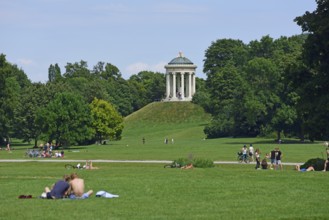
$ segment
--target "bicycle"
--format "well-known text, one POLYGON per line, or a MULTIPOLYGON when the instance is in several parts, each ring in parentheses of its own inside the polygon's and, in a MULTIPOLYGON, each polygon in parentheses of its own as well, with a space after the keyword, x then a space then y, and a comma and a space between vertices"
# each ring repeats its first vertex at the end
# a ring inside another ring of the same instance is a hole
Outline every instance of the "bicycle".
POLYGON ((170 164, 168 164, 164 165, 164 168, 181 168, 181 165, 178 163, 174 161, 175 162, 173 162, 170 164))
POLYGON ((39 150, 31 149, 27 149, 26 153, 25 154, 26 157, 35 158, 35 157, 39 157, 40 155, 40 154, 39 150))
POLYGON ((82 165, 79 164, 75 166, 76 165, 69 164, 65 164, 65 168, 69 170, 70 169, 80 169, 84 168, 80 166, 82 165))
POLYGON ((244 158, 244 156, 242 152, 238 152, 237 155, 237 160, 239 163, 246 162, 244 163, 249 163, 250 162, 247 154, 244 158))

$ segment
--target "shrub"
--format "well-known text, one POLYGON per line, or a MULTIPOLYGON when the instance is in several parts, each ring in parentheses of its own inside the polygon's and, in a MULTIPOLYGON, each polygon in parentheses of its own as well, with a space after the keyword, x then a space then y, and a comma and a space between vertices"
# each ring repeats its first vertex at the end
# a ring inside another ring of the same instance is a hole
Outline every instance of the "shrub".
POLYGON ((212 160, 200 158, 178 158, 178 159, 173 161, 173 163, 177 163, 178 164, 182 167, 192 163, 193 165, 193 167, 202 168, 209 168, 214 167, 214 162, 212 160))
POLYGON ((214 167, 214 162, 212 160, 199 158, 194 158, 196 159, 193 159, 192 163, 194 167, 203 168, 209 168, 214 167))
POLYGON ((176 160, 174 160, 174 163, 176 163, 180 165, 181 167, 184 166, 188 165, 189 164, 193 162, 189 159, 187 158, 179 158, 176 160))

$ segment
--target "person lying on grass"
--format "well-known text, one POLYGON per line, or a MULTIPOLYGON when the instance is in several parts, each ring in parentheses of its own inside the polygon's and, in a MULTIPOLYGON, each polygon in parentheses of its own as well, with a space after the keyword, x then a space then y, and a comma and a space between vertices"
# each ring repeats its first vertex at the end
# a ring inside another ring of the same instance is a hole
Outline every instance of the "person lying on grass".
POLYGON ((85 169, 93 170, 94 169, 100 169, 98 167, 94 167, 92 164, 92 161, 87 162, 89 161, 87 160, 85 165, 82 167, 85 169))
POLYGON ((181 169, 189 169, 193 168, 193 164, 192 163, 181 167, 181 169))
POLYGON ((307 167, 309 168, 300 168, 300 165, 296 165, 296 169, 297 171, 306 172, 311 171, 315 171, 314 167, 312 166, 307 167))

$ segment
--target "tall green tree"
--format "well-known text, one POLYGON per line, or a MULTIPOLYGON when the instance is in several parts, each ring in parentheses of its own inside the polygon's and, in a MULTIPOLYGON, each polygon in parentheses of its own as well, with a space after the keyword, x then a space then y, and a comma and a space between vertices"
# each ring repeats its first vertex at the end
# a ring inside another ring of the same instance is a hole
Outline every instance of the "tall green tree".
POLYGON ((49 82, 53 82, 58 81, 62 79, 61 72, 59 65, 57 63, 54 65, 51 64, 49 68, 48 69, 48 80, 49 82))
POLYGON ((211 108, 210 112, 212 112, 214 119, 209 126, 206 126, 205 131, 208 137, 214 138, 215 137, 221 137, 231 135, 237 135, 242 134, 244 129, 241 123, 244 113, 242 111, 244 95, 248 89, 241 76, 238 72, 237 68, 232 65, 227 65, 222 68, 212 76, 212 80, 208 81, 210 97, 211 108))
POLYGON ((18 105, 20 100, 21 90, 30 84, 30 82, 27 77, 23 70, 18 69, 16 65, 13 65, 7 62, 6 58, 4 54, 0 54, 0 144, 4 137, 9 138, 14 133, 15 125, 14 121, 15 115, 15 110, 18 105))
POLYGON ((210 106, 209 110, 215 118, 205 131, 209 133, 211 137, 230 135, 246 135, 253 136, 261 134, 265 134, 276 131, 279 139, 282 131, 291 131, 293 127, 296 128, 296 123, 298 120, 295 107, 298 96, 289 82, 287 74, 300 55, 304 37, 293 37, 289 38, 283 37, 279 39, 275 40, 268 36, 263 36, 261 40, 251 41, 247 46, 238 40, 218 40, 210 46, 206 52, 205 66, 204 70, 207 75, 207 88, 210 95, 210 106))
POLYGON ((133 103, 134 111, 135 111, 141 108, 147 104, 152 102, 154 101, 158 101, 162 99, 165 93, 165 75, 157 72, 156 73, 151 71, 142 71, 137 74, 138 75, 133 75, 129 78, 128 82, 131 89, 131 93, 133 97, 133 103))
POLYGON ((93 131, 91 128, 91 119, 90 110, 87 104, 84 102, 82 97, 76 94, 64 92, 62 93, 57 93, 54 98, 54 99, 49 102, 47 106, 39 110, 37 120, 39 125, 42 125, 42 131, 45 138, 50 141, 53 140, 66 146, 67 146, 81 142, 91 139, 93 135, 93 131))
POLYGON ((89 78, 91 77, 91 73, 89 69, 86 61, 81 60, 80 62, 71 63, 67 63, 67 65, 65 66, 66 72, 62 75, 66 78, 81 77, 89 78))
POLYGON ((227 39, 219 39, 211 44, 205 53, 204 67, 203 72, 208 76, 206 77, 211 78, 213 73, 217 72, 220 68, 224 67, 229 64, 236 67, 240 67, 244 65, 248 60, 248 47, 241 40, 227 39))
POLYGON ((329 138, 329 117, 328 113, 329 109, 329 97, 328 93, 329 89, 329 12, 329 0, 316 0, 317 6, 316 10, 312 12, 307 12, 303 15, 295 18, 295 20, 304 32, 308 33, 302 56, 304 65, 299 65, 299 71, 295 71, 294 75, 290 78, 294 81, 294 85, 299 94, 302 98, 298 103, 298 111, 303 121, 304 131, 309 135, 311 139, 325 139, 329 138))
POLYGON ((102 142, 104 139, 109 138, 113 140, 119 140, 121 139, 121 135, 123 128, 123 118, 111 104, 103 100, 102 100, 95 98, 91 104, 90 105, 92 121, 92 127, 95 131, 96 138, 99 143, 103 143, 102 142))
POLYGON ((63 88, 67 88, 67 86, 60 84, 52 84, 50 83, 46 84, 38 82, 39 83, 33 83, 29 86, 24 88, 21 95, 19 104, 15 110, 15 136, 18 138, 28 142, 34 140, 34 145, 37 146, 37 142, 39 138, 42 133, 43 121, 37 121, 39 111, 47 106, 50 101, 54 99, 56 93, 63 92, 63 88))
POLYGON ((109 97, 108 100, 103 97, 97 97, 103 99, 104 99, 114 105, 118 110, 120 114, 125 116, 133 112, 133 108, 132 105, 133 101, 131 92, 127 80, 123 79, 119 69, 115 66, 109 63, 98 62, 98 63, 94 68, 92 72, 93 76, 100 80, 104 86, 105 90, 109 97))

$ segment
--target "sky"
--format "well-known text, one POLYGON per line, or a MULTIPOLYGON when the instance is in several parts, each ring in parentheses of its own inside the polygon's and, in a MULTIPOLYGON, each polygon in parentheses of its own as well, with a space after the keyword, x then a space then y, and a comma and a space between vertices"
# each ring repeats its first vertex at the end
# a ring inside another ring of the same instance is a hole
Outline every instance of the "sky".
POLYGON ((290 36, 303 33, 301 28, 293 21, 295 17, 301 16, 307 11, 313 12, 316 8, 316 0, 168 0, 164 1, 158 0, 0 0, 0 53, 5 54, 8 62, 15 64, 24 71, 32 82, 46 82, 48 78, 48 69, 51 64, 58 64, 63 75, 67 63, 86 61, 90 70, 99 62, 110 63, 118 68, 125 79, 144 70, 165 73, 165 66, 181 52, 197 66, 196 77, 206 78, 203 69, 205 51, 217 40, 227 38, 242 40, 246 44, 254 40, 258 40, 267 35, 275 39, 284 36, 290 36))

